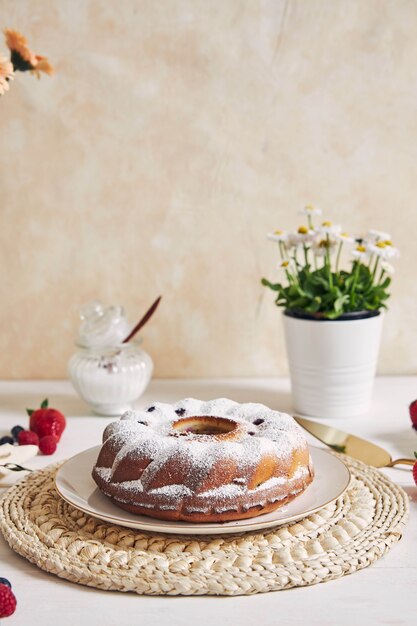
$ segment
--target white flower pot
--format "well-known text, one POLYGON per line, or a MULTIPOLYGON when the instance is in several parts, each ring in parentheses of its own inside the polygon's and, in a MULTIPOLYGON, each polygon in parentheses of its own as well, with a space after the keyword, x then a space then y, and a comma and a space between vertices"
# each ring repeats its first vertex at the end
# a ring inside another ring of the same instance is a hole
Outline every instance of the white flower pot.
POLYGON ((291 317, 284 312, 283 319, 295 412, 320 418, 339 418, 359 415, 366 412, 370 403, 377 363, 383 318, 382 314, 363 319, 324 321, 291 317))

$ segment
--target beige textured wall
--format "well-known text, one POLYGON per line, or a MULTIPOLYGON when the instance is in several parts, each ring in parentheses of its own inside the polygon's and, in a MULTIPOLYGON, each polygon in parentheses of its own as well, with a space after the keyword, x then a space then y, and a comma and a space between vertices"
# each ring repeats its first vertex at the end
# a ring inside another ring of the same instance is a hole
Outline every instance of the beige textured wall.
POLYGON ((417 124, 417 1, 405 0, 0 0, 1 25, 22 30, 36 51, 47 55, 56 66, 57 76, 40 80, 19 73, 9 93, 0 100, 0 233, 2 276, 0 283, 0 378, 64 377, 76 329, 78 306, 91 298, 123 303, 134 320, 160 292, 164 303, 144 334, 146 348, 154 356, 158 376, 277 375, 287 370, 278 310, 273 306, 273 296, 258 284, 262 274, 274 278, 275 248, 264 240, 267 230, 297 225, 296 210, 308 201, 327 208, 329 217, 350 230, 377 227, 390 231, 402 251, 385 326, 380 372, 417 372, 416 332, 417 124))

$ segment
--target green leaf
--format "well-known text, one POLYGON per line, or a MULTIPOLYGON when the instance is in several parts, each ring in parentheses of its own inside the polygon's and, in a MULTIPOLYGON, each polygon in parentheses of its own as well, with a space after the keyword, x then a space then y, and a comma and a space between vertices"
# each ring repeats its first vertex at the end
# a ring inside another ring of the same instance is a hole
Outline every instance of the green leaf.
POLYGON ((334 308, 337 313, 342 313, 343 311, 344 305, 347 301, 349 297, 345 294, 340 296, 335 300, 334 304, 334 308))
POLYGON ((31 417, 31 416, 34 412, 34 410, 32 409, 26 409, 26 411, 29 417, 31 417))
POLYGON ((282 286, 278 283, 275 284, 271 282, 264 278, 262 278, 261 283, 263 285, 268 287, 272 290, 274 291, 278 291, 281 287, 282 286))
POLYGON ((48 406, 49 402, 47 398, 45 399, 44 399, 40 406, 41 409, 45 409, 49 407, 48 406))
POLYGON ((387 290, 392 280, 388 277, 381 283, 375 283, 369 268, 361 263, 353 262, 350 271, 343 270, 329 274, 329 267, 325 266, 315 270, 310 267, 304 266, 298 263, 296 277, 289 282, 272 283, 266 279, 262 279, 261 283, 276 292, 275 304, 286 309, 300 309, 312 314, 319 313, 328 319, 336 319, 345 312, 360 311, 368 310, 372 311, 386 308, 385 302, 390 296, 387 290), (331 277, 332 286, 328 283, 331 277))

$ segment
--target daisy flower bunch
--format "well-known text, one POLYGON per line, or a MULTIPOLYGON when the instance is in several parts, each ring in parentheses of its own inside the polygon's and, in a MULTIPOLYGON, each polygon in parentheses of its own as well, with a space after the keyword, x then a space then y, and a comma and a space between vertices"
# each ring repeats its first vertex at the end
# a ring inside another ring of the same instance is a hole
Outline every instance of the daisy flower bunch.
POLYGON ((322 211, 317 207, 308 205, 299 212, 303 214, 305 223, 292 232, 278 230, 267 235, 268 239, 277 244, 280 260, 278 266, 283 276, 282 281, 274 283, 263 277, 262 284, 277 293, 275 304, 295 314, 302 312, 316 318, 336 319, 346 313, 354 312, 377 311, 386 307, 385 303, 389 296, 388 290, 394 270, 392 261, 399 256, 399 251, 393 244, 389 233, 371 229, 364 236, 356 237, 344 232, 341 226, 321 218, 322 211), (346 251, 349 255, 349 259, 346 267, 346 251))
POLYGON ((24 72, 29 71, 38 78, 44 73, 50 75, 54 72, 53 68, 46 57, 39 55, 33 53, 29 47, 26 39, 20 32, 10 29, 5 29, 4 32, 6 45, 10 53, 9 59, 0 54, 0 96, 9 90, 10 83, 13 79, 17 71, 24 72))

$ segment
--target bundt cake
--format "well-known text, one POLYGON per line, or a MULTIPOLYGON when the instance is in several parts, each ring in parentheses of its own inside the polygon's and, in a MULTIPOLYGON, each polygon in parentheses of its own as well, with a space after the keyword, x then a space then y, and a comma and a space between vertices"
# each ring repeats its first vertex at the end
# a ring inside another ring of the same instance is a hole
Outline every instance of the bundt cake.
POLYGON ((103 433, 103 442, 92 475, 100 490, 120 507, 134 513, 162 519, 195 522, 220 522, 253 517, 272 511, 300 494, 312 482, 313 470, 307 443, 302 430, 289 415, 272 410, 261 404, 239 404, 225 398, 206 402, 187 398, 173 405, 156 403, 142 411, 128 411, 117 421, 110 424, 103 433))

